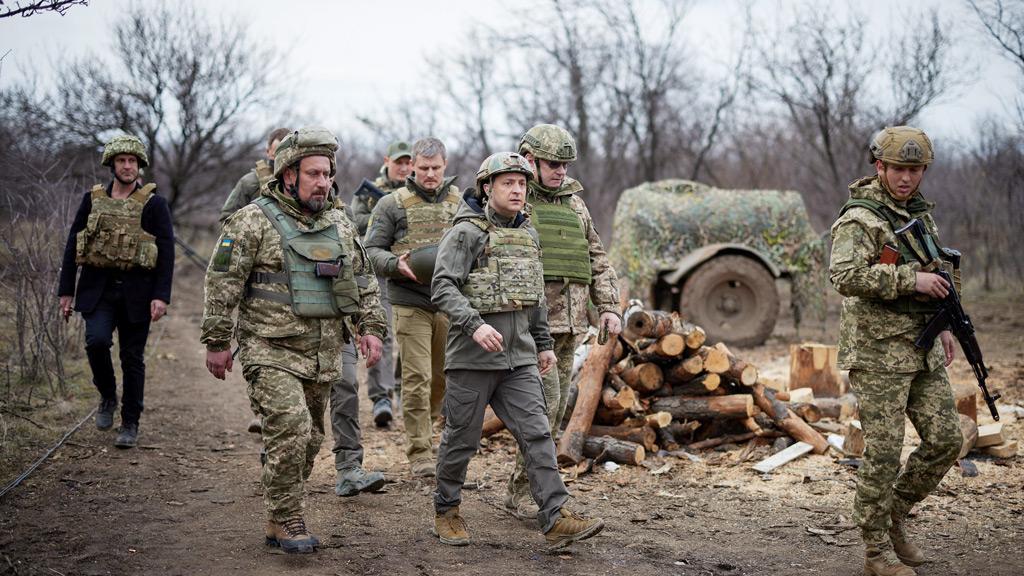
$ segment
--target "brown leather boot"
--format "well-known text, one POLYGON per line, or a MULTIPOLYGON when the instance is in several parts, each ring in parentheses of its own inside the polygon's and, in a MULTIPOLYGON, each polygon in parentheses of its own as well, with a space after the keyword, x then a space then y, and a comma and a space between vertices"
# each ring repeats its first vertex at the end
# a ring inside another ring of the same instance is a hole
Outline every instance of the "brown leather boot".
POLYGON ((468 545, 470 541, 466 523, 459 513, 459 507, 457 506, 442 513, 435 514, 435 521, 434 534, 437 535, 442 543, 455 546, 461 546, 468 545))
POLYGON ((559 511, 560 516, 551 529, 544 534, 549 546, 549 550, 556 550, 565 547, 574 542, 589 538, 599 533, 604 528, 604 521, 598 518, 590 519, 570 511, 563 506, 559 511))
POLYGON ((896 555, 893 550, 889 549, 882 550, 877 548, 869 547, 866 550, 864 572, 865 576, 916 576, 916 572, 911 568, 903 564, 896 555))
POLYGON ((919 566, 925 562, 925 556, 922 550, 910 541, 906 531, 905 518, 896 519, 894 516, 888 533, 892 542, 895 553, 901 562, 908 566, 914 567, 919 566))
POLYGON ((296 553, 303 554, 314 553, 320 541, 308 533, 302 516, 296 516, 280 522, 268 520, 266 526, 266 545, 273 547, 280 547, 285 553, 296 553))

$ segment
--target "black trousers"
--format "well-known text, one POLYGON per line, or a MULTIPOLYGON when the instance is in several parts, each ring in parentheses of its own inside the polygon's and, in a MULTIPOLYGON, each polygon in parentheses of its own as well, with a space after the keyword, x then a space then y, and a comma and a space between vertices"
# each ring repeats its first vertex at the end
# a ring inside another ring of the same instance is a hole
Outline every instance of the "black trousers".
POLYGON ((117 329, 123 382, 121 417, 122 425, 138 423, 143 407, 145 372, 144 353, 151 321, 129 322, 123 288, 120 281, 111 279, 94 311, 83 315, 86 323, 85 335, 87 356, 92 373, 94 384, 104 399, 116 399, 116 380, 110 352, 113 342, 113 332, 117 329))

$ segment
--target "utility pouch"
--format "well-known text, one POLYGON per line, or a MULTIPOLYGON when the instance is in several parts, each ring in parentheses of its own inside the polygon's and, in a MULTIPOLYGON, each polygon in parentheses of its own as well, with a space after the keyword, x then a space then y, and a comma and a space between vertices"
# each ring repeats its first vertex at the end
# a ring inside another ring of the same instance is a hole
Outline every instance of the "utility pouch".
POLYGON ((898 249, 894 246, 886 243, 883 247, 881 254, 878 261, 879 264, 896 264, 899 262, 900 254, 898 249))
POLYGON ((340 276, 341 272, 341 267, 340 262, 315 262, 315 276, 322 278, 336 278, 340 276))

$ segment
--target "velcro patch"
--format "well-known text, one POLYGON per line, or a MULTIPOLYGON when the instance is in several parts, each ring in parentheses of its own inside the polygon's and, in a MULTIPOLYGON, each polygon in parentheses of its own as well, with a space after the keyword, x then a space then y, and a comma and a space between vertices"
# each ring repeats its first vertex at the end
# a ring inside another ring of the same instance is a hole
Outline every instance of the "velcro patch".
POLYGON ((234 244, 234 240, 230 238, 222 238, 215 253, 212 264, 212 271, 224 272, 229 271, 234 244))

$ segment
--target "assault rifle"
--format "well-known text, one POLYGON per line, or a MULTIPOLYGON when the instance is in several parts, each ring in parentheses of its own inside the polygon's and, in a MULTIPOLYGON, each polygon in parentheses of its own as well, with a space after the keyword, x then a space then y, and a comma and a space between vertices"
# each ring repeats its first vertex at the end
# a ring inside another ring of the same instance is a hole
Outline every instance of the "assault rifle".
MULTIPOLYGON (((920 349, 930 349, 936 337, 944 330, 950 330, 959 342, 967 361, 971 365, 993 419, 998 421, 1000 417, 994 402, 1000 398, 1000 394, 990 395, 986 385, 988 371, 984 364, 981 351, 975 336, 975 329, 969 317, 964 310, 951 275, 937 266, 932 272, 943 278, 948 285, 948 295, 939 302, 938 310, 915 341, 915 346, 920 349)), ((922 222, 916 218, 903 227, 894 231, 899 240, 919 261, 926 268, 940 260, 940 254, 934 254, 932 245, 926 241, 926 231, 922 222), (908 238, 908 233, 912 235, 925 252, 924 257, 913 247, 908 238)), ((960 253, 950 249, 942 249, 946 260, 952 262, 955 267, 959 266, 960 253)))
POLYGON ((361 196, 378 201, 388 194, 379 188, 370 181, 364 178, 359 186, 353 194, 356 196, 361 196))
POLYGON ((189 260, 198 267, 205 273, 207 268, 207 263, 199 254, 186 243, 176 236, 175 237, 175 243, 179 245, 184 251, 189 260))

